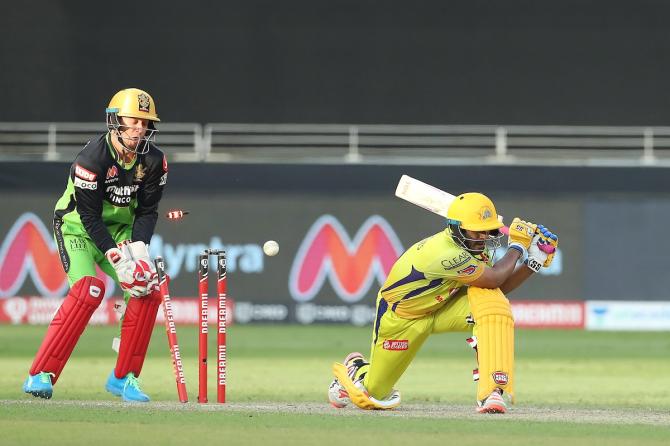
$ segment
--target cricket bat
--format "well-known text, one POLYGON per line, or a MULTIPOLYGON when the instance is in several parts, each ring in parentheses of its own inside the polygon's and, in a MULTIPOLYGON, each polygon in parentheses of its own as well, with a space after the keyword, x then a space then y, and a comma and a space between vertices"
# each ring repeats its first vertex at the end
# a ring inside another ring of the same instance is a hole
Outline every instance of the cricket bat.
MULTIPOLYGON (((441 216, 447 219, 447 212, 451 204, 455 198, 455 196, 447 192, 441 190, 433 186, 418 180, 407 175, 403 175, 400 180, 396 189, 395 195, 400 198, 441 216)), ((504 220, 500 214, 498 217, 501 222, 504 220)))
MULTIPOLYGON (((455 198, 455 196, 428 184, 413 178, 407 175, 403 175, 400 180, 396 189, 395 195, 400 198, 441 216, 447 219, 447 212, 451 204, 455 198)), ((553 246, 545 245, 540 245, 541 250, 550 254, 556 250, 553 246)), ((500 229, 504 234, 508 234, 509 228, 505 226, 500 229)), ((502 215, 498 215, 498 219, 502 224, 503 220, 502 215)))

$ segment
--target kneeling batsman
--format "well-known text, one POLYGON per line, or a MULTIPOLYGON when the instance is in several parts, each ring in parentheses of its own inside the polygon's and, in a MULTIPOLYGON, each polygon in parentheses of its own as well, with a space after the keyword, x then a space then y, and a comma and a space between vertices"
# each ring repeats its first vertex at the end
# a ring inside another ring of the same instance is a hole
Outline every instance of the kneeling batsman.
POLYGON ((370 361, 366 361, 361 352, 350 353, 343 362, 333 364, 335 379, 330 385, 328 395, 332 405, 339 408, 351 403, 362 409, 393 409, 401 403, 400 393, 393 388, 430 334, 448 332, 473 332, 467 343, 475 350, 478 363, 474 376, 477 383, 477 411, 481 413, 505 413, 508 401, 514 401, 514 321, 509 301, 505 295, 516 288, 534 273, 552 263, 559 238, 546 227, 515 218, 509 226, 507 253, 497 262, 493 263, 495 251, 500 245, 502 224, 490 199, 480 193, 467 193, 456 197, 448 211, 446 229, 413 245, 394 264, 377 297, 377 315, 374 325, 370 361))

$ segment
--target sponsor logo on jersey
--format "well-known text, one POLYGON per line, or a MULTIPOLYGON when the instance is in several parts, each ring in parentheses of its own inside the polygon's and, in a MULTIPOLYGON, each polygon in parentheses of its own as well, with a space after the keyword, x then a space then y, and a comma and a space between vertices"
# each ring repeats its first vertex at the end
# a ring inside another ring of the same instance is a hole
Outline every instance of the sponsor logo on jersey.
POLYGON ((496 371, 492 373, 492 375, 493 381, 497 384, 501 385, 505 385, 508 384, 508 374, 505 372, 500 371, 496 371))
POLYGON ((463 251, 457 256, 451 259, 445 259, 440 262, 445 270, 451 270, 462 266, 465 264, 470 262, 473 258, 467 252, 463 251))
POLYGON ((387 350, 396 351, 401 351, 408 350, 409 345, 409 341, 407 340, 385 340, 383 343, 383 349, 387 350))
POLYGON ((128 205, 132 198, 133 194, 135 194, 139 188, 138 184, 130 186, 116 186, 112 185, 107 187, 105 191, 107 195, 108 200, 114 204, 119 205, 128 205))
POLYGON ((458 274, 463 275, 470 275, 477 271, 477 266, 473 264, 470 264, 465 268, 457 271, 458 274))
POLYGON ((92 190, 96 190, 97 188, 97 182, 91 181, 85 181, 78 177, 75 177, 74 182, 74 186, 83 189, 92 190))
POLYGON ((162 186, 166 184, 167 182, 167 172, 161 176, 159 183, 159 186, 162 186))
POLYGON ((107 170, 106 179, 110 179, 114 178, 118 176, 118 169, 116 166, 112 166, 107 170))
POLYGON ((165 154, 163 157, 163 168, 164 172, 168 173, 168 165, 167 160, 165 154))
POLYGON ((87 181, 95 181, 97 176, 98 175, 88 170, 77 164, 75 166, 75 175, 80 178, 87 181))
POLYGON ((142 164, 138 164, 135 171, 134 177, 134 181, 142 181, 146 174, 146 169, 142 164))
POLYGON ((138 110, 144 112, 145 112, 149 113, 151 104, 150 99, 148 95, 144 93, 140 93, 138 96, 138 110))

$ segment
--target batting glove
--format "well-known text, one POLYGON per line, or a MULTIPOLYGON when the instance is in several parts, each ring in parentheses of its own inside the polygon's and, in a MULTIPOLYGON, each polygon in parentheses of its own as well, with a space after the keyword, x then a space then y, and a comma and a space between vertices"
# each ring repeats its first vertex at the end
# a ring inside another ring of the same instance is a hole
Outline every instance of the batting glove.
POLYGON ((522 257, 526 255, 527 251, 530 246, 536 231, 537 225, 523 220, 517 217, 512 222, 509 226, 508 243, 508 248, 515 249, 521 253, 522 257))
POLYGON ((558 242, 558 236, 550 231, 542 225, 537 227, 538 231, 534 237, 528 251, 528 256, 526 264, 529 268, 535 272, 538 272, 543 266, 548 267, 552 262, 558 242))

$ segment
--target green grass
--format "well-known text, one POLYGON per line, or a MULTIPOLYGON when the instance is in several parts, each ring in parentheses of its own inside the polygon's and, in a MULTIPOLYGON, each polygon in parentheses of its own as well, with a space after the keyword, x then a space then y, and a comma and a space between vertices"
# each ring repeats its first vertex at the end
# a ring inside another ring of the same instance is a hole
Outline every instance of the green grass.
MULTIPOLYGON (((43 402, 22 394, 20 388, 46 327, 0 326, 0 401, 0 444, 82 444, 94 441, 99 445, 133 443, 142 438, 155 444, 215 443, 240 444, 319 444, 334 438, 390 444, 455 442, 460 445, 494 442, 498 444, 620 444, 667 444, 670 440, 670 425, 623 424, 617 419, 587 423, 525 420, 511 417, 478 417, 462 419, 387 416, 378 413, 331 410, 312 414, 278 410, 261 413, 242 408, 232 410, 197 410, 163 409, 151 404, 145 406, 73 404, 56 406, 59 400, 111 401, 116 399, 104 391, 104 382, 115 361, 115 355, 110 347, 116 328, 89 326, 55 388, 54 400, 43 402)), ((516 394, 519 408, 614 409, 625 415, 627 411, 670 411, 670 386, 666 385, 670 361, 670 338, 667 334, 564 331, 519 331, 517 337, 516 394)), ((332 361, 339 360, 351 350, 368 352, 370 329, 337 326, 255 326, 232 326, 228 332, 228 400, 233 403, 278 401, 294 405, 324 403, 332 361)), ((464 341, 464 333, 432 336, 398 385, 406 405, 472 405, 476 386, 470 379, 475 357, 464 341)), ((144 390, 157 402, 175 402, 176 392, 165 335, 162 329, 155 330, 142 377, 144 390)), ((195 400, 197 390, 196 331, 194 327, 178 327, 191 401, 195 400)), ((214 399, 213 367, 210 363, 210 400, 214 399)), ((210 362, 215 360, 211 349, 210 362)))

